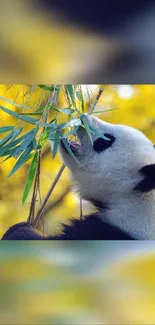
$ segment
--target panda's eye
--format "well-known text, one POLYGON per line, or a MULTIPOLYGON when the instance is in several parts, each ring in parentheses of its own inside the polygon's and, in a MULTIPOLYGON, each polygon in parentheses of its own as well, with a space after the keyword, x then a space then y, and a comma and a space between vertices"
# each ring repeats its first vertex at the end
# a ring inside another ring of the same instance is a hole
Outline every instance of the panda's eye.
POLYGON ((105 133, 104 136, 105 136, 110 140, 106 140, 103 138, 99 138, 94 141, 93 146, 94 152, 95 150, 98 154, 99 153, 110 147, 114 142, 115 141, 115 137, 110 134, 105 133))

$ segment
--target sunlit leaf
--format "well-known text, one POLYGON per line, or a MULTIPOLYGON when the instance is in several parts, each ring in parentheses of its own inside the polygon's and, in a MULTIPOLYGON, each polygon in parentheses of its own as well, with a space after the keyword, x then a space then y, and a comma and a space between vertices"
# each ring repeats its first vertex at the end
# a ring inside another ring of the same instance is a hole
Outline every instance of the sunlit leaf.
POLYGON ((67 85, 65 86, 67 91, 68 91, 69 96, 73 105, 74 106, 75 106, 74 93, 73 86, 71 85, 67 85))
POLYGON ((54 89, 54 87, 53 86, 43 85, 38 85, 39 87, 40 88, 44 90, 53 91, 54 89))
POLYGON ((22 200, 22 202, 23 206, 28 196, 32 186, 33 182, 37 167, 38 163, 38 160, 39 154, 40 153, 36 152, 31 163, 27 176, 27 177, 24 189, 22 200))
POLYGON ((85 127, 87 133, 92 145, 93 145, 93 141, 91 135, 91 133, 89 127, 89 123, 85 115, 81 115, 81 119, 85 127))
POLYGON ((115 108, 113 108, 111 109, 99 111, 93 111, 88 114, 90 115, 101 114, 115 110, 117 109, 115 108))
POLYGON ((33 148, 33 147, 32 143, 31 143, 22 154, 18 160, 8 176, 9 177, 11 177, 24 163, 30 158, 30 154, 33 148))
MULTIPOLYGON (((42 147, 43 147, 48 139, 51 132, 51 128, 50 127, 46 127, 42 135, 39 145, 42 147)), ((52 119, 49 123, 49 124, 53 123, 54 126, 55 120, 56 119, 52 119)))
POLYGON ((84 100, 82 91, 82 87, 79 92, 79 89, 77 92, 76 90, 76 94, 77 98, 81 101, 82 110, 82 113, 84 113, 84 100))
POLYGON ((8 132, 14 129, 14 126, 6 126, 4 127, 0 127, 0 133, 3 133, 8 132))
POLYGON ((26 116, 20 116, 20 114, 18 114, 15 112, 4 107, 0 105, 0 109, 7 113, 8 114, 16 118, 27 122, 31 124, 35 124, 39 122, 39 121, 40 120, 36 119, 26 116))
POLYGON ((16 145, 20 143, 31 134, 32 136, 33 130, 36 130, 36 128, 32 130, 28 132, 16 140, 14 141, 10 141, 9 144, 6 145, 1 148, 0 149, 0 156, 6 155, 6 152, 11 149, 14 148, 14 153, 16 149, 20 147, 21 146, 16 147, 16 145))
POLYGON ((5 145, 3 144, 5 144, 12 138, 14 134, 14 130, 7 135, 7 136, 0 140, 0 147, 3 146, 5 145))
POLYGON ((22 142, 20 146, 16 149, 13 156, 16 157, 18 157, 21 152, 26 149, 29 145, 34 139, 34 138, 36 135, 38 131, 38 128, 36 128, 30 131, 22 142))
POLYGON ((13 136, 11 140, 11 142, 18 137, 21 132, 22 132, 23 128, 23 126, 22 126, 18 128, 14 131, 14 132, 13 136))
POLYGON ((72 119, 71 121, 64 123, 60 124, 48 123, 50 124, 45 123, 41 123, 38 125, 51 128, 52 131, 62 130, 63 129, 74 126, 81 125, 81 120, 79 119, 72 119))
POLYGON ((59 145, 60 140, 60 136, 59 132, 56 132, 55 135, 56 138, 53 144, 52 156, 53 158, 54 159, 57 153, 59 145))
POLYGON ((22 104, 19 104, 12 101, 7 98, 5 98, 1 96, 0 95, 0 99, 1 99, 10 104, 11 104, 16 107, 22 107, 20 108, 30 109, 30 108, 22 104))
POLYGON ((101 133, 98 129, 96 129, 90 125, 89 127, 92 132, 98 137, 100 137, 108 141, 110 141, 109 137, 108 139, 103 133, 102 135, 102 131, 101 133))
POLYGON ((35 138, 34 138, 32 142, 33 146, 33 150, 36 150, 37 148, 37 142, 35 138))
POLYGON ((17 146, 16 148, 13 147, 12 149, 11 144, 10 145, 11 149, 5 150, 0 153, 0 157, 11 155, 10 156, 11 159, 14 155, 15 150, 19 147, 21 146, 17 146))
POLYGON ((43 112, 38 112, 40 111, 36 112, 38 111, 31 113, 32 112, 26 113, 20 113, 20 116, 24 115, 25 116, 30 116, 28 115, 33 116, 39 116, 40 115, 41 117, 42 113, 43 112))

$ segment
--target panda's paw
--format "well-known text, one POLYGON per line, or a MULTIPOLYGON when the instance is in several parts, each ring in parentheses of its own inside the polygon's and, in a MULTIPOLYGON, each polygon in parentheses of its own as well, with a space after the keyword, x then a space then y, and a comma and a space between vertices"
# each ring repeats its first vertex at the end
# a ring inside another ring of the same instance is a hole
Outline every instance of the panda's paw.
POLYGON ((12 226, 6 231, 1 240, 35 240, 44 239, 44 236, 39 235, 33 228, 29 223, 25 222, 21 222, 21 223, 16 224, 12 226))

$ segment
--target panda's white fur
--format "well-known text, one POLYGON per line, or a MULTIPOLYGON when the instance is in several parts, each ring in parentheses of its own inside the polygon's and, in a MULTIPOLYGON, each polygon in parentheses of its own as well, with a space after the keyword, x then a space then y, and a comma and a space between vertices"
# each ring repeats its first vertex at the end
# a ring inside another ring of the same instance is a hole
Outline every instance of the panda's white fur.
MULTIPOLYGON (((102 203, 108 204, 108 209, 104 209, 104 213, 102 213, 102 208, 99 214, 101 218, 119 227, 131 235, 138 239, 155 239, 155 192, 154 190, 143 193, 139 191, 133 191, 134 187, 144 178, 139 171, 143 166, 155 164, 155 150, 152 142, 142 133, 136 129, 123 125, 116 125, 105 122, 95 117, 88 115, 87 117, 89 124, 98 129, 103 134, 112 134, 115 138, 114 143, 108 148, 99 153, 95 152, 85 130, 81 126, 77 132, 81 147, 76 157, 80 163, 78 163, 68 153, 62 144, 60 146, 60 154, 64 162, 70 170, 77 190, 83 199, 100 201, 102 203)), ((98 136, 93 134, 92 138, 94 142, 98 136)))

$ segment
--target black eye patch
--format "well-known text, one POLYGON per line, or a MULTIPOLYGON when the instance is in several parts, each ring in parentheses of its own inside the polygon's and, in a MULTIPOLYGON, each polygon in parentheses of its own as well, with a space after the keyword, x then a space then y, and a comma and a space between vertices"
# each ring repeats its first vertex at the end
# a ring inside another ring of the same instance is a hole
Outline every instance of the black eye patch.
POLYGON ((99 138, 94 141, 93 146, 94 152, 95 150, 98 154, 99 153, 105 150, 110 147, 111 147, 115 140, 115 137, 110 134, 105 133, 104 136, 105 136, 110 140, 106 140, 103 138, 99 138))

